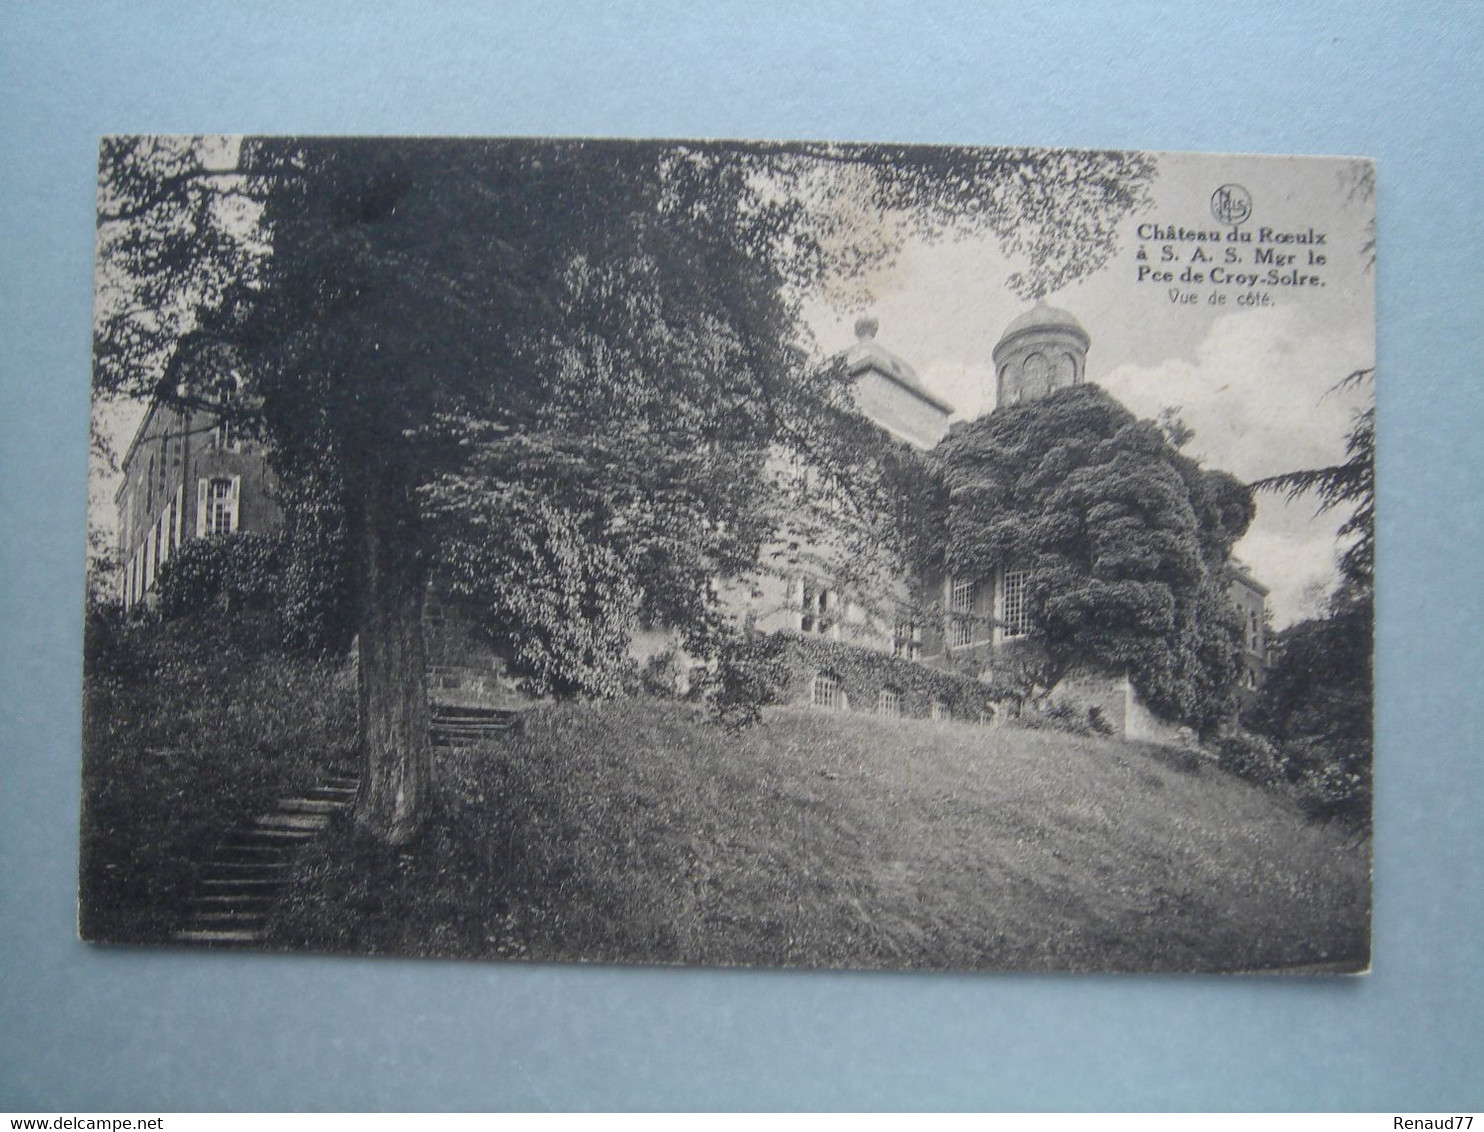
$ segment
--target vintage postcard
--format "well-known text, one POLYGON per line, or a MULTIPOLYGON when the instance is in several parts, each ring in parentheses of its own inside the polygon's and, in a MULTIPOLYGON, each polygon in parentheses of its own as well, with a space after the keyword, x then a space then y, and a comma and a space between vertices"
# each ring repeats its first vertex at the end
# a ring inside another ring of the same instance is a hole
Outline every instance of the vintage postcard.
POLYGON ((554 961, 909 969, 1357 973, 1369 968, 1373 543, 1374 167, 1357 159, 789 142, 117 137, 102 142, 99 177, 80 891, 80 934, 96 942, 554 961))

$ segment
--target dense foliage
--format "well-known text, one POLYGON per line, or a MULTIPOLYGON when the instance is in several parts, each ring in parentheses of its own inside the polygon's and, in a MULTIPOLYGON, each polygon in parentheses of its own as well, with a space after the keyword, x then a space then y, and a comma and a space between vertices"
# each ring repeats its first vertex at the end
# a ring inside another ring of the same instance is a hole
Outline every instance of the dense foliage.
POLYGON ((1072 664, 1090 662, 1127 670, 1148 703, 1159 713, 1205 731, 1231 716, 1241 635, 1222 573, 1233 545, 1255 515, 1251 492, 1227 473, 1207 470, 1178 452, 1155 422, 1141 421, 1095 385, 1085 384, 1056 391, 1043 399, 999 410, 956 431, 939 450, 948 493, 942 569, 955 576, 988 577, 998 568, 1028 570, 1027 596, 1033 640, 1045 660, 1038 682, 1049 688, 1072 664))
POLYGON ((809 701, 810 681, 819 673, 836 679, 850 709, 875 712, 881 691, 897 693, 900 716, 930 718, 936 703, 945 717, 968 722, 995 720, 1006 710, 1019 710, 1018 689, 918 664, 845 643, 787 632, 729 639, 718 666, 713 706, 727 723, 740 724, 756 719, 759 706, 809 701))
POLYGON ((160 569, 157 586, 158 610, 166 619, 218 609, 226 615, 270 609, 276 604, 283 576, 279 553, 279 540, 272 536, 242 532, 186 541, 160 569))
MULTIPOLYGON (((271 535, 243 531, 190 540, 182 544, 159 571, 154 612, 166 620, 210 615, 220 618, 253 617, 270 638, 272 647, 306 655, 343 655, 353 631, 345 609, 344 551, 329 525, 294 511, 284 529, 271 535)), ((136 618, 145 614, 147 606, 140 605, 132 612, 136 618)))
POLYGON ((446 570, 456 593, 482 601, 531 682, 553 690, 605 694, 614 689, 615 657, 633 624, 665 619, 701 644, 714 636, 712 577, 753 561, 780 512, 766 457, 779 447, 835 478, 870 480, 870 465, 836 437, 847 388, 842 374, 799 348, 804 298, 892 253, 891 231, 987 231, 1026 262, 1013 287, 1038 295, 1107 262, 1120 218, 1143 203, 1152 163, 1139 155, 853 146, 490 141, 270 139, 231 143, 122 138, 103 147, 96 383, 99 395, 142 394, 219 409, 189 378, 192 363, 232 370, 244 391, 230 411, 268 441, 280 478, 313 499, 344 564, 329 574, 326 621, 342 609, 360 637, 361 717, 369 768, 359 817, 397 840, 413 828, 428 778, 420 607, 430 569, 446 570))
MULTIPOLYGON (((1341 508, 1349 511, 1338 532, 1340 581, 1322 616, 1290 625, 1271 642, 1271 667, 1247 721, 1276 745, 1282 780, 1291 785, 1310 812, 1364 825, 1370 819, 1372 800, 1374 666, 1375 412, 1374 404, 1356 413, 1346 443, 1346 458, 1341 464, 1295 471, 1258 482, 1255 488, 1284 492, 1291 500, 1309 494, 1318 498, 1321 512, 1341 508)), ((1367 385, 1375 378, 1369 368, 1350 375, 1338 388, 1367 385)))

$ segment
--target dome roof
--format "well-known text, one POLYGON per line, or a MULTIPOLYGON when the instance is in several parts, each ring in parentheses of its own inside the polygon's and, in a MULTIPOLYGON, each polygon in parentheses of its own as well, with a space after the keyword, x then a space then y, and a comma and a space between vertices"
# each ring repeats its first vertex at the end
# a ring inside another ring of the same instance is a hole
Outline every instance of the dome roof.
POLYGON ((1013 320, 1007 327, 1000 340, 1001 344, 1028 331, 1055 330, 1074 333, 1085 341, 1091 341, 1088 333, 1069 311, 1047 305, 1044 301, 1039 301, 1032 309, 1013 320))

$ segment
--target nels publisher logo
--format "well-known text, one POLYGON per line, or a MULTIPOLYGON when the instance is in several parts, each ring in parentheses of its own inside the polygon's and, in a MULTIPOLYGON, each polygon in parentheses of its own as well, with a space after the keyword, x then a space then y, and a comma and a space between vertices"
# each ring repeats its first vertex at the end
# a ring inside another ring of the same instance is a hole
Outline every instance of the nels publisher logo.
POLYGON ((1252 199, 1247 190, 1241 185, 1230 183, 1221 186, 1212 194, 1210 206, 1213 217, 1219 222, 1224 224, 1239 225, 1250 217, 1252 210, 1252 199))

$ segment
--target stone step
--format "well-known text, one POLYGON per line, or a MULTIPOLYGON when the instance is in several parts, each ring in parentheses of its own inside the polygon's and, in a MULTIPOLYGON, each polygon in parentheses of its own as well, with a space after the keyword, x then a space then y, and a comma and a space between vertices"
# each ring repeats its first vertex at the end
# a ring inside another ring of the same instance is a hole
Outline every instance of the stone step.
POLYGON ((267 829, 308 829, 319 830, 328 825, 329 818, 327 813, 306 813, 302 814, 274 811, 258 817, 255 822, 255 828, 259 831, 267 829))
POLYGON ((284 860, 272 860, 238 861, 214 859, 207 867, 208 872, 226 870, 243 873, 260 872, 269 873, 274 870, 280 870, 288 867, 288 862, 284 860))
POLYGON ((237 916, 251 916, 262 917, 266 914, 277 894, 275 890, 254 896, 235 893, 218 897, 198 895, 187 904, 185 920, 189 923, 203 916, 216 916, 226 914, 237 916))
MULTIPOLYGON (((257 890, 282 884, 287 874, 280 872, 265 871, 259 872, 219 871, 209 866, 202 875, 198 884, 204 891, 204 886, 210 885, 210 891, 215 894, 230 890, 235 886, 247 886, 257 890)), ((249 889, 245 887, 241 890, 246 893, 249 889)))
POLYGON ((348 786, 331 788, 322 785, 321 788, 304 791, 302 797, 309 801, 326 801, 344 806, 348 806, 356 800, 356 786, 348 786))
POLYGON ((345 808, 348 803, 307 797, 281 799, 275 804, 278 814, 320 814, 327 815, 336 813, 345 808))
POLYGON ((261 925, 265 919, 264 912, 258 911, 225 910, 212 912, 193 912, 187 919, 187 928, 196 928, 226 926, 248 927, 261 925))
POLYGON ((264 937, 261 931, 245 928, 228 929, 210 928, 179 930, 172 936, 176 941, 201 943, 248 943, 261 942, 264 937))
POLYGON ((232 892, 213 894, 203 894, 193 897, 190 903, 193 911, 212 910, 222 908, 235 908, 272 901, 277 892, 273 889, 264 889, 259 891, 232 892))
POLYGON ((282 828, 271 826, 261 826, 255 832, 265 839, 287 845, 298 843, 313 838, 324 826, 305 828, 282 828))
POLYGON ((282 878, 278 876, 255 877, 251 876, 236 876, 228 878, 213 878, 205 875, 200 882, 202 888, 209 887, 215 893, 225 890, 273 888, 281 886, 282 878))

